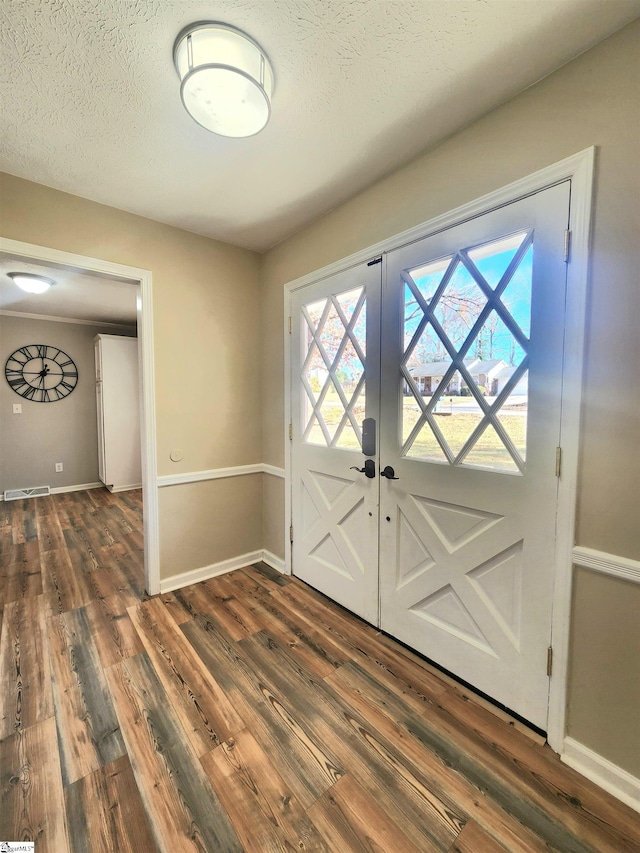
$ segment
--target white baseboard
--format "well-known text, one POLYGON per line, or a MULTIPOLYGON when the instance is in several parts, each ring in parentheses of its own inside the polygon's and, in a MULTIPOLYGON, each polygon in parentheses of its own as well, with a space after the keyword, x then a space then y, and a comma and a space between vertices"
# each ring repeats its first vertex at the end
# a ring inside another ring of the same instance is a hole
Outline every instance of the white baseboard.
POLYGON ((51 494, 57 494, 81 491, 99 488, 103 488, 104 486, 102 482, 93 482, 95 483, 82 484, 60 487, 51 487, 51 494))
POLYGON ((563 752, 561 756, 562 761, 583 775, 633 809, 640 812, 640 780, 587 747, 570 737, 565 737, 563 752))
MULTIPOLYGON (((141 489, 143 484, 139 483, 135 484, 120 486, 105 486, 111 493, 117 493, 132 490, 141 489)), ((99 485, 103 485, 102 483, 99 485)))
POLYGON ((280 572, 286 574, 284 560, 271 552, 264 550, 257 550, 230 559, 162 579, 160 583, 160 592, 165 593, 221 575, 259 562, 263 562, 280 572))
POLYGON ((168 577, 160 579, 160 593, 166 593, 226 573, 259 562, 263 559, 263 550, 257 550, 213 564, 168 577))
POLYGON ((283 574, 287 574, 284 559, 279 557, 275 554, 265 549, 263 552, 262 561, 269 566, 283 574))
MULTIPOLYGON (((49 490, 51 494, 59 494, 87 490, 104 487, 100 481, 95 483, 82 484, 60 487, 53 487, 49 490)), ((0 502, 4 500, 3 493, 0 493, 0 502)))

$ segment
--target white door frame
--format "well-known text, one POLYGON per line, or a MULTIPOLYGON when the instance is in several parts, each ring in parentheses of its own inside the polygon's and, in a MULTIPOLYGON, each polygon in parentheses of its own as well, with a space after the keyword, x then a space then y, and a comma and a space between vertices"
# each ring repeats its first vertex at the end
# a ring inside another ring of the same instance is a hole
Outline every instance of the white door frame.
MULTIPOLYGON (((567 267, 567 298, 566 317, 572 318, 565 330, 561 430, 562 456, 562 474, 559 480, 552 625, 553 674, 550 680, 549 710, 547 738, 551 747, 558 753, 562 753, 566 727, 566 705, 572 586, 572 551, 574 544, 581 406, 587 298, 595 148, 591 147, 464 205, 290 282, 284 285, 285 395, 285 541, 289 542, 289 528, 291 516, 291 448, 288 431, 292 416, 291 405, 289 336, 290 301, 293 292, 326 277, 443 230, 566 180, 571 179, 570 249, 567 267)), ((285 550, 286 572, 292 572, 291 548, 285 550)))
POLYGON ((28 243, 0 237, 0 251, 38 261, 69 266, 92 272, 125 278, 139 284, 140 289, 137 304, 139 378, 142 392, 140 396, 141 413, 141 447, 143 495, 145 588, 151 596, 160 593, 158 506, 155 400, 152 292, 152 275, 150 271, 28 243))

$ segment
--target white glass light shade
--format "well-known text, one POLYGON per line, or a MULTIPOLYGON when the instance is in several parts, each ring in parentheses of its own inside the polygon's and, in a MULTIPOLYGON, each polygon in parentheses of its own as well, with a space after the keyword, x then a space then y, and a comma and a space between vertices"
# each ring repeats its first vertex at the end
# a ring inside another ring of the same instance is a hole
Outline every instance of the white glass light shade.
POLYGON ((210 22, 203 22, 191 25, 181 32, 174 45, 174 63, 181 81, 181 96, 184 106, 195 121, 209 131, 228 137, 245 137, 255 135, 264 128, 269 119, 274 83, 273 71, 267 56, 257 43, 240 31, 226 25, 210 22))
POLYGON ((11 272, 7 274, 14 282, 20 288, 27 293, 40 294, 45 292, 51 286, 55 284, 53 280, 43 276, 28 273, 11 272))

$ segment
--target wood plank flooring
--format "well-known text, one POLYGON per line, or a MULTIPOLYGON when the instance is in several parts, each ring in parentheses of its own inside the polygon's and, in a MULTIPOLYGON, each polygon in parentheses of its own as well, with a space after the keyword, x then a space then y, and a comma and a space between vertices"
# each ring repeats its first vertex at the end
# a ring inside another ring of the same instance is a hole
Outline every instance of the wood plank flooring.
POLYGON ((258 564, 154 599, 143 594, 140 491, 113 495, 103 489, 0 504, 0 840, 35 840, 38 853, 221 853, 307 850, 329 853, 499 853, 631 853, 640 851, 640 816, 568 768, 536 736, 429 667, 421 659, 300 582, 258 564))

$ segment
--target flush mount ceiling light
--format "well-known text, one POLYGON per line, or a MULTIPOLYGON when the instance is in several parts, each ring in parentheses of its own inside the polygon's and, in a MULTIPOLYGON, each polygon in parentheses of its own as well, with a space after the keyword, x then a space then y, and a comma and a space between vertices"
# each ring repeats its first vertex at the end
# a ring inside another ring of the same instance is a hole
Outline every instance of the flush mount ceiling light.
POLYGON ((208 130, 219 135, 238 138, 255 135, 263 129, 269 120, 274 83, 273 70, 268 58, 260 46, 244 33, 228 25, 212 22, 200 22, 189 25, 177 37, 174 47, 174 63, 181 81, 181 97, 186 110, 196 122, 208 130))
POLYGON ((6 274, 14 281, 14 283, 27 293, 38 294, 44 293, 51 286, 55 284, 54 280, 40 275, 22 272, 10 272, 6 274))

